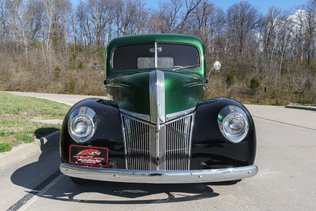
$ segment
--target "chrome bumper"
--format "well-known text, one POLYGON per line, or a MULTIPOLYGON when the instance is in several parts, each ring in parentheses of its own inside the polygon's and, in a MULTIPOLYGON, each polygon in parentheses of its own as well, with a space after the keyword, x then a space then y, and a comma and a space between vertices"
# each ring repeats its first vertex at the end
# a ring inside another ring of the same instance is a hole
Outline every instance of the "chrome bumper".
POLYGON ((115 182, 138 183, 166 184, 187 183, 203 183, 216 182, 237 180, 250 177, 256 175, 258 171, 258 167, 255 165, 246 166, 242 167, 228 168, 217 169, 197 170, 166 171, 137 170, 116 169, 104 168, 90 167, 78 166, 65 163, 60 164, 60 169, 62 173, 68 176, 73 177, 91 180, 108 181, 115 182))

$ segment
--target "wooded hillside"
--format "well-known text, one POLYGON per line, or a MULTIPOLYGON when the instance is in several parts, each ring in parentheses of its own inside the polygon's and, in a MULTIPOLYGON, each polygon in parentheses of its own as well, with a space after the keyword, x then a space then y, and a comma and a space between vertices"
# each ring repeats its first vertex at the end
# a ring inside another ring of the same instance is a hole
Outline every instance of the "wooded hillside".
POLYGON ((242 2, 232 5, 225 11, 209 0, 170 0, 162 4, 156 9, 152 8, 142 0, 85 0, 73 6, 69 0, 0 0, 0 90, 11 90, 85 94, 104 95, 104 88, 102 79, 104 75, 105 49, 108 42, 115 37, 143 33, 179 33, 196 35, 204 41, 207 52, 207 62, 210 69, 214 60, 222 61, 222 72, 211 76, 207 92, 208 97, 219 96, 226 96, 233 97, 244 102, 267 104, 285 104, 292 102, 316 104, 316 0, 308 1, 303 5, 298 5, 293 11, 285 11, 281 9, 272 7, 267 13, 262 14, 248 2, 242 2))

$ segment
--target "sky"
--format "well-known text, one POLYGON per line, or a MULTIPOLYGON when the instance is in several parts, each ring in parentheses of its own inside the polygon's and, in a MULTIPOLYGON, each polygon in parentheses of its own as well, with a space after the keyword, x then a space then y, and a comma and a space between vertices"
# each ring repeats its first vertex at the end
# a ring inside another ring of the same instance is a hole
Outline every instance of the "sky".
MULTIPOLYGON (((248 0, 249 3, 259 11, 263 13, 266 13, 270 7, 274 6, 275 7, 293 12, 297 9, 297 6, 304 4, 308 2, 308 0, 248 0)), ((241 1, 246 1, 244 0, 209 0, 209 2, 214 4, 219 7, 225 10, 230 6, 241 1)), ((160 4, 165 3, 163 2, 167 2, 170 0, 144 0, 145 3, 147 7, 154 9, 158 8, 160 4)), ((69 0, 73 3, 72 4, 76 5, 78 4, 80 0, 69 0)))
MULTIPOLYGON (((279 8, 292 11, 296 10, 296 6, 307 3, 309 1, 307 0, 248 0, 249 3, 258 10, 262 12, 263 13, 267 12, 269 8, 273 6, 279 8)), ((209 0, 209 2, 214 4, 219 7, 220 7, 225 10, 230 6, 243 0, 209 0)), ((153 8, 157 8, 161 2, 166 2, 169 0, 145 0, 147 6, 153 8)))

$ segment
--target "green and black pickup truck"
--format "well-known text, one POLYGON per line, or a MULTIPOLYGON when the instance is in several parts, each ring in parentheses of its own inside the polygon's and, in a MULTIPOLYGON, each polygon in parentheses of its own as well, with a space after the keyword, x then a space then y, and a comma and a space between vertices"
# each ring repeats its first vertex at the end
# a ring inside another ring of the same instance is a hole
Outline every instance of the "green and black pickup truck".
MULTIPOLYGON (((228 98, 222 98, 204 99, 204 91, 208 83, 213 83, 206 68, 205 51, 202 41, 198 38, 193 36, 174 34, 149 34, 122 37, 113 39, 107 47, 106 76, 104 82, 107 92, 108 100, 92 98, 80 101, 71 108, 65 118, 62 126, 60 142, 61 172, 70 177, 77 183, 87 180, 93 180, 134 183, 204 183, 228 181, 236 181, 253 176, 257 173, 258 169, 254 163, 256 151, 256 136, 254 122, 248 110, 240 103, 228 98)), ((215 61, 213 69, 219 70, 221 65, 215 61)))

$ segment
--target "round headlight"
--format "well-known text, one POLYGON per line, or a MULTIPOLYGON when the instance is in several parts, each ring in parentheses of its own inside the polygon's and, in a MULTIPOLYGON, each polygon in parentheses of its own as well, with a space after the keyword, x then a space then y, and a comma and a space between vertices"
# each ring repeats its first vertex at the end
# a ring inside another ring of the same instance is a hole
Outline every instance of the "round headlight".
POLYGON ((75 111, 71 114, 69 123, 68 128, 70 136, 78 143, 82 143, 87 141, 94 135, 95 129, 95 125, 94 118, 96 113, 91 109, 87 107, 82 107, 78 110, 80 111, 75 111))
POLYGON ((246 124, 245 120, 242 116, 241 114, 237 113, 232 113, 228 115, 227 115, 223 121, 223 128, 226 134, 237 135, 238 135, 244 131, 245 129, 246 124))
POLYGON ((78 116, 74 118, 71 123, 71 129, 72 133, 79 137, 86 137, 90 135, 93 129, 93 123, 90 119, 85 116, 78 116))
POLYGON ((218 116, 218 120, 219 128, 223 135, 226 139, 233 143, 238 143, 242 141, 246 136, 248 133, 249 128, 249 124, 245 112, 241 109, 235 106, 228 106, 224 108, 223 108, 219 114, 218 116))

